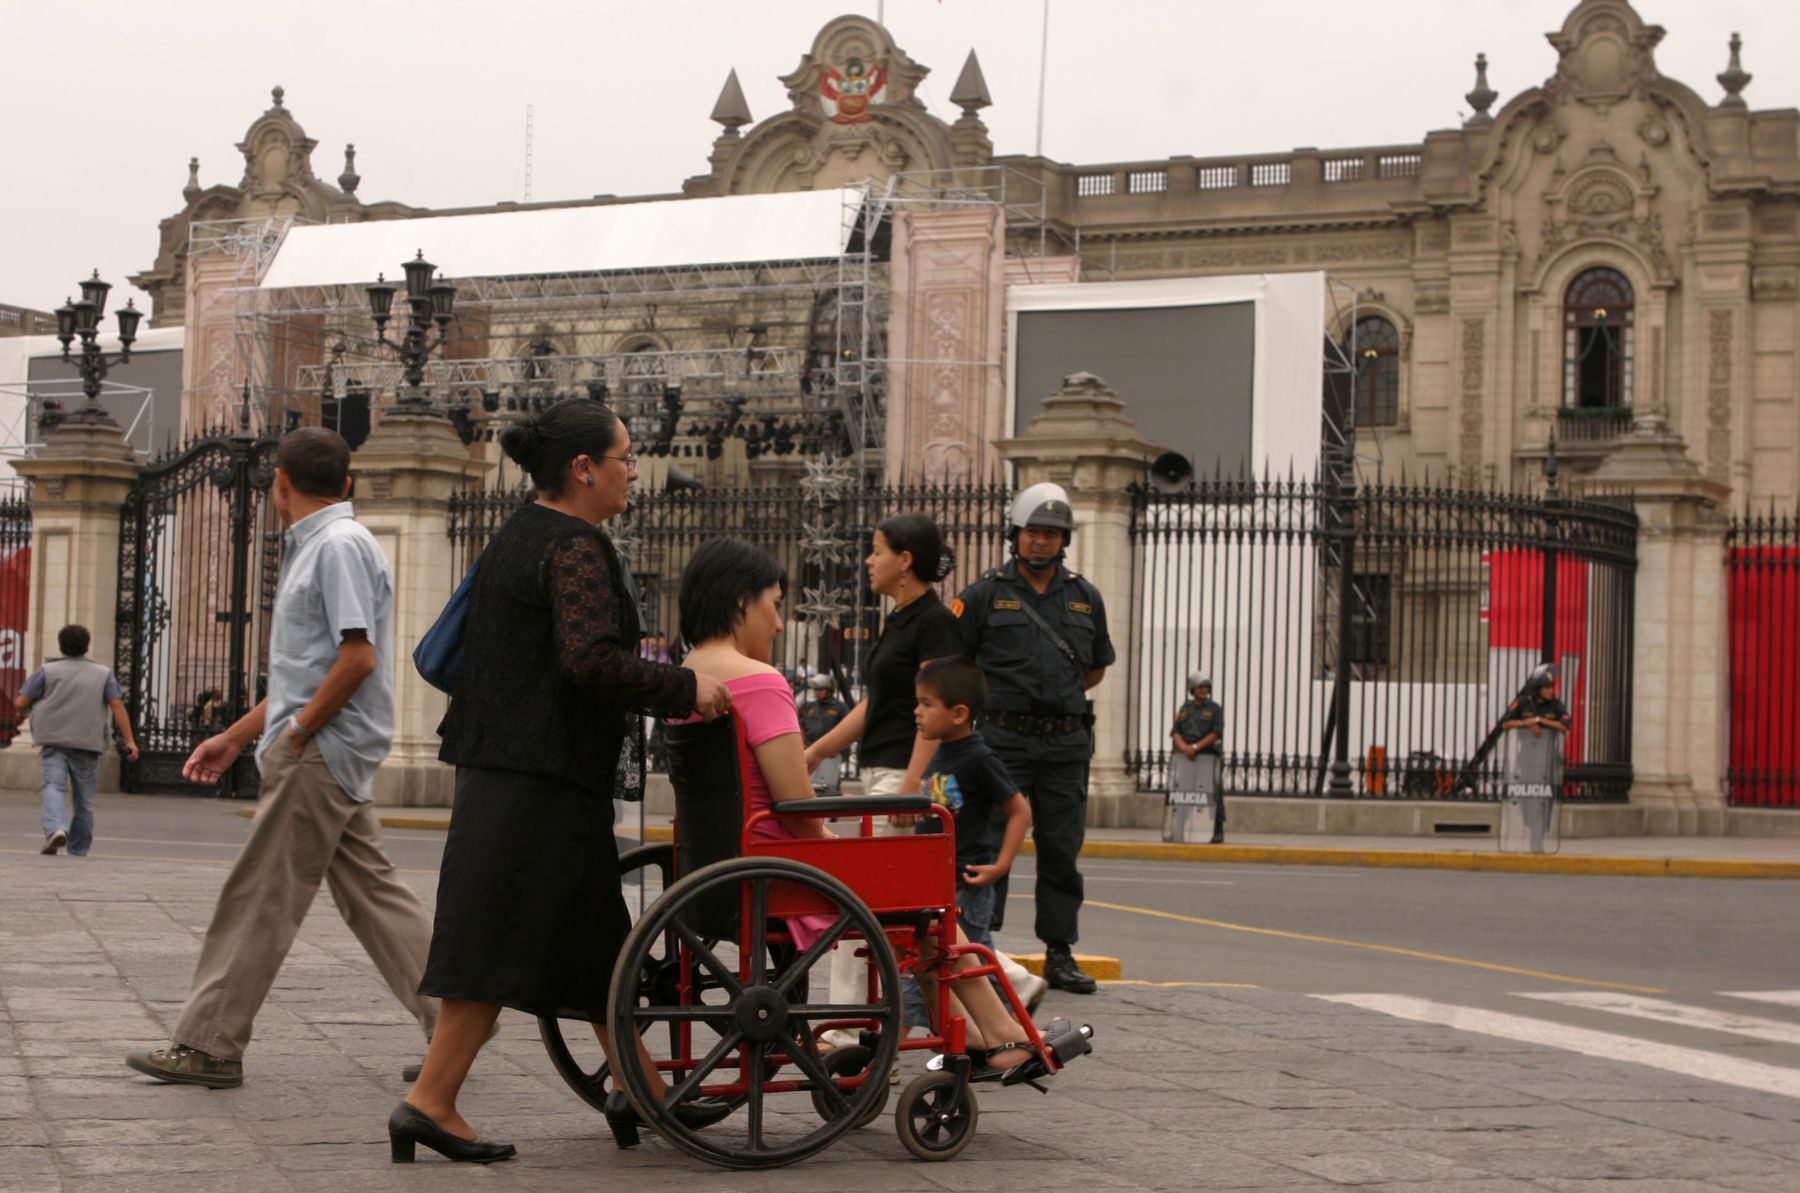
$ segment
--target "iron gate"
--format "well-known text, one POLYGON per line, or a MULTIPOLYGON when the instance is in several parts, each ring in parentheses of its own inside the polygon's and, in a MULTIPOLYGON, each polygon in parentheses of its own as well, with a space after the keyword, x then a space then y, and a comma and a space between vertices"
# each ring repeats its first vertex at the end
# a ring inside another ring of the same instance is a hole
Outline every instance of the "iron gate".
POLYGON ((1335 484, 1329 474, 1320 479, 1212 479, 1173 493, 1136 491, 1131 530, 1134 558, 1129 675, 1132 715, 1127 761, 1144 791, 1165 786, 1172 724, 1190 670, 1209 672, 1226 720, 1225 790, 1272 795, 1352 794, 1361 798, 1495 799, 1491 729, 1538 662, 1561 664, 1559 696, 1572 712, 1563 799, 1623 802, 1631 784, 1631 665, 1637 519, 1622 498, 1573 499, 1430 484, 1335 484))
POLYGON ((0 482, 0 746, 8 745, 20 730, 21 719, 14 702, 29 672, 39 661, 31 656, 28 633, 32 517, 27 488, 22 481, 0 482))
MULTIPOLYGON (((180 767, 198 742, 232 723, 263 696, 268 623, 280 563, 281 537, 268 499, 277 438, 218 434, 203 438, 143 470, 121 513, 115 667, 140 747, 139 761, 123 765, 122 785, 126 791, 196 793, 204 789, 183 779, 180 767)), ((258 793, 257 771, 247 752, 215 788, 220 795, 248 798, 258 793)))
POLYGON ((1729 750, 1727 762, 1728 799, 1733 806, 1800 808, 1800 515, 1770 513, 1733 518, 1728 534, 1726 555, 1729 637, 1729 750))

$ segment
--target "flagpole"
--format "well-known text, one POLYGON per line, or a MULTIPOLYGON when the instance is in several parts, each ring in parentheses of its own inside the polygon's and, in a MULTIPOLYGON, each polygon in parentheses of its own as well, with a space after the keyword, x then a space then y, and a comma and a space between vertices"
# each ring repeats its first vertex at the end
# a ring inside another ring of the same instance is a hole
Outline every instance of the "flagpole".
POLYGON ((1037 113, 1035 156, 1042 158, 1046 85, 1049 0, 1043 0, 1043 8, 1040 62, 1040 80, 1037 113))
POLYGON ((877 0, 877 23, 885 28, 885 0, 877 0))

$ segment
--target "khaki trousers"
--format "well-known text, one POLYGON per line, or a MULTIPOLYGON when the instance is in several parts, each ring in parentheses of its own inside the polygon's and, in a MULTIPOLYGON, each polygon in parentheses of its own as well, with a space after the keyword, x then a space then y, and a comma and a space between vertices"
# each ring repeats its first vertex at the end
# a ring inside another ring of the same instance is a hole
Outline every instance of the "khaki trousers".
POLYGON ((225 1059, 241 1059, 251 1039, 253 1022, 323 881, 328 884, 341 915, 367 951, 386 983, 430 1038, 438 1003, 417 993, 430 945, 433 921, 411 890, 399 879, 382 846, 377 818, 370 803, 353 801, 335 781, 313 742, 296 757, 289 733, 281 734, 264 759, 262 798, 248 841, 226 880, 205 937, 189 998, 172 1034, 173 1042, 225 1059))

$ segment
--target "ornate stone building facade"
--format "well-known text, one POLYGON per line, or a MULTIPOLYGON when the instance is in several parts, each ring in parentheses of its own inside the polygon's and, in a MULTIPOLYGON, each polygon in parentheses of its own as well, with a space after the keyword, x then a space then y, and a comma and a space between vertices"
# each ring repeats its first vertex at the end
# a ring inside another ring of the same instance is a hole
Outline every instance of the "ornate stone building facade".
MULTIPOLYGON (((1323 269, 1357 289, 1359 455, 1363 464, 1504 485, 1534 474, 1550 443, 1579 469, 1598 466, 1642 415, 1666 420, 1709 480, 1731 486, 1734 502, 1794 502, 1800 479, 1800 111, 1751 109, 1735 35, 1715 103, 1656 69, 1655 50, 1664 33, 1624 0, 1581 0, 1553 34, 1549 76, 1499 105, 1479 59, 1468 122, 1407 145, 1078 165, 995 152, 980 114, 992 101, 973 52, 950 93, 962 116, 951 123, 929 113, 914 91, 927 72, 870 19, 848 15, 829 22, 784 82, 791 107, 755 121, 732 72, 711 117, 721 126, 705 170, 682 183, 684 197, 817 189, 872 177, 903 192, 922 177, 987 190, 997 201, 988 209, 901 210, 883 277, 895 308, 878 314, 894 360, 957 360, 960 367, 892 371, 889 450, 948 469, 980 458, 983 442, 1005 434, 996 361, 1003 355, 1003 282, 1075 277, 1106 280, 1323 269)), ((164 221, 157 262, 133 280, 153 295, 155 324, 189 323, 190 389, 204 391, 220 323, 193 310, 230 279, 187 258, 195 229, 212 221, 274 216, 341 223, 444 213, 358 199, 353 149, 334 187, 313 173, 314 142, 297 124, 279 92, 242 141, 245 169, 238 185, 203 188, 192 172, 181 212, 164 221)), ((759 303, 742 296, 672 317, 624 304, 558 325, 494 317, 470 354, 524 354, 535 340, 575 354, 697 347, 752 324, 766 328, 767 344, 817 349, 819 315, 794 298, 759 303)), ((263 364, 277 379, 293 365, 263 364)))

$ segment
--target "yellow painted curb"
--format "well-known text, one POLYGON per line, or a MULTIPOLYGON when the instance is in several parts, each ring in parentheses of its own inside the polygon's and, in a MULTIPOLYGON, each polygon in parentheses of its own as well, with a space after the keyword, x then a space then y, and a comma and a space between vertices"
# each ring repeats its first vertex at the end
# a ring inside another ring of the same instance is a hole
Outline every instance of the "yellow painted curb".
MULTIPOLYGON (((1118 958, 1112 957, 1076 954, 1075 959, 1079 967, 1090 976, 1100 981, 1115 981, 1122 979, 1122 964, 1118 958)), ((1045 959, 1045 954, 1011 954, 1014 960, 1031 973, 1042 976, 1045 959)))
POLYGON ((1183 862, 1437 869, 1469 871, 1619 876, 1800 879, 1800 863, 1694 858, 1505 854, 1494 852, 1215 845, 1150 842, 1088 841, 1082 851, 1082 857, 1183 862))
MULTIPOLYGON (((1085 858, 1174 862, 1429 869, 1490 872, 1643 877, 1684 877, 1734 879, 1800 879, 1800 863, 1727 859, 1508 854, 1489 852, 1287 846, 1247 846, 1092 840, 1086 842, 1081 854, 1085 858)), ((449 818, 383 814, 378 817, 383 827, 418 830, 445 830, 449 818)), ((646 825, 643 839, 649 843, 671 842, 674 833, 669 825, 646 825)), ((1021 853, 1036 855, 1033 841, 1022 842, 1021 853)), ((246 808, 237 814, 249 818, 255 810, 246 808)))

